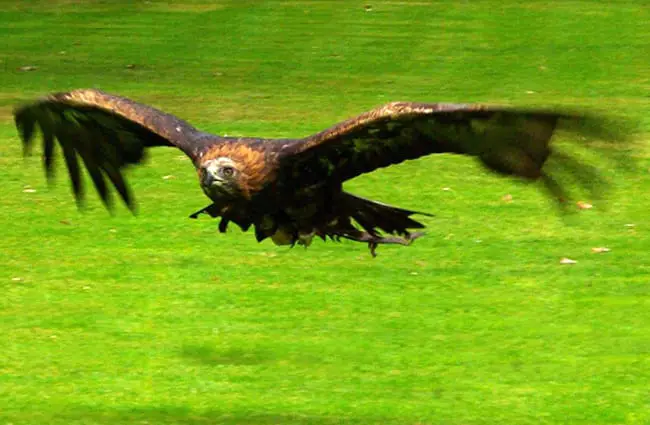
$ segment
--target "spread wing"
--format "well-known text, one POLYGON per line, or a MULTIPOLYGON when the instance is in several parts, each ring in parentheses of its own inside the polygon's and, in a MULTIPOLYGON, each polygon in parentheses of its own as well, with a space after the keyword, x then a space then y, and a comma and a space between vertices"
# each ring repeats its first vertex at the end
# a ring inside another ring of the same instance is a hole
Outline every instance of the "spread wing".
POLYGON ((111 95, 95 89, 83 89, 64 93, 55 93, 33 103, 17 108, 14 113, 16 125, 22 138, 26 154, 31 151, 36 127, 40 127, 43 140, 43 160, 48 179, 53 176, 55 153, 55 139, 62 150, 77 201, 81 203, 84 194, 79 159, 83 162, 103 202, 110 208, 111 203, 106 178, 111 182, 129 208, 134 209, 134 202, 121 170, 124 166, 142 162, 145 156, 145 149, 154 146, 168 146, 177 147, 193 159, 205 148, 203 139, 197 138, 201 133, 187 123, 174 116, 122 97, 111 95))
MULTIPOLYGON (((329 180, 342 182, 364 173, 426 155, 438 153, 455 153, 476 156, 490 169, 499 173, 529 179, 543 178, 548 188, 559 198, 565 195, 561 187, 548 175, 542 172, 542 168, 551 151, 549 143, 556 127, 561 123, 568 123, 567 128, 582 131, 575 123, 589 117, 576 114, 568 114, 545 111, 527 111, 473 104, 430 104, 395 102, 378 108, 341 123, 286 147, 282 158, 280 178, 296 181, 305 186, 329 180)), ((578 163, 568 158, 564 158, 574 168, 579 167, 578 163)), ((589 180, 594 176, 594 171, 585 167, 589 180)), ((599 132, 597 125, 590 127, 590 131, 599 132)))

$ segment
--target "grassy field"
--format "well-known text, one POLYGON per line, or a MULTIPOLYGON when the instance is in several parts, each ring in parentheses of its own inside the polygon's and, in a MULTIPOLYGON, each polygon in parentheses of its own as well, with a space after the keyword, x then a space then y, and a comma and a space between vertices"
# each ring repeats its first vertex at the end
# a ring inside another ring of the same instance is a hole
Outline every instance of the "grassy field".
POLYGON ((0 172, 2 187, 0 209, 0 424, 457 424, 650 424, 650 197, 648 134, 650 130, 650 8, 645 1, 474 1, 217 1, 0 1, 0 172), (639 123, 634 170, 617 168, 604 159, 593 159, 614 186, 606 203, 591 200, 595 208, 564 216, 537 188, 487 174, 470 159, 451 156, 430 157, 363 176, 346 185, 351 192, 404 207, 433 212, 427 236, 408 248, 383 246, 373 260, 363 244, 315 242, 308 250, 277 247, 235 230, 218 235, 215 220, 189 220, 186 216, 207 204, 190 163, 174 150, 156 149, 147 165, 128 172, 141 212, 134 218, 123 206, 111 217, 93 193, 83 214, 77 211, 63 169, 54 188, 47 188, 38 155, 24 159, 11 117, 12 106, 49 92, 93 86, 151 104, 218 134, 301 137, 390 100, 484 102, 520 105, 582 106, 621 115, 639 123), (609 247, 611 252, 594 255, 592 247, 609 247), (558 264, 563 256, 578 261, 572 266, 558 264))

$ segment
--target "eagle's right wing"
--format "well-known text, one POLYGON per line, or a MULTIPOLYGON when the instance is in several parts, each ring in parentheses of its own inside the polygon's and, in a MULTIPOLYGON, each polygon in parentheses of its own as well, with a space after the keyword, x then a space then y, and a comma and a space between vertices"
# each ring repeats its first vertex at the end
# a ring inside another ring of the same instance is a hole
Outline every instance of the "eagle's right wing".
POLYGON ((157 146, 170 146, 178 148, 195 161, 215 140, 208 138, 200 138, 201 133, 185 121, 148 106, 94 89, 82 89, 64 93, 56 93, 16 109, 14 113, 16 124, 24 144, 25 152, 29 152, 32 145, 36 127, 40 127, 43 138, 43 154, 44 166, 49 179, 54 171, 54 151, 56 139, 62 149, 72 183, 74 194, 79 203, 84 197, 78 157, 82 159, 103 202, 110 208, 110 198, 105 178, 109 179, 129 208, 134 209, 134 202, 121 170, 125 165, 140 163, 144 158, 146 148, 157 146))

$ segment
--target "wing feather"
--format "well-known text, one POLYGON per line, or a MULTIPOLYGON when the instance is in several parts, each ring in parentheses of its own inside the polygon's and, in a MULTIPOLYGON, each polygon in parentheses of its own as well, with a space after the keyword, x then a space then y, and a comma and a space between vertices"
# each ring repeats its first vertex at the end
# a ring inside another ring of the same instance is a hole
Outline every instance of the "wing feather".
POLYGON ((52 180, 54 176, 54 146, 55 148, 54 135, 50 132, 44 132, 43 137, 43 164, 46 174, 48 181, 52 180))
POLYGON ((68 137, 69 135, 62 129, 55 133, 56 138, 58 139, 63 151, 64 158, 67 166, 72 185, 74 196, 78 203, 82 203, 84 198, 83 185, 81 174, 76 152, 73 147, 73 141, 68 137))
POLYGON ((475 156, 490 170, 503 174, 528 179, 537 179, 543 176, 542 167, 551 153, 550 141, 557 127, 566 122, 569 130, 590 134, 610 136, 599 123, 599 117, 585 114, 537 110, 523 110, 475 104, 432 104, 393 102, 365 113, 287 146, 281 159, 279 179, 298 181, 304 185, 311 185, 324 180, 341 182, 374 170, 426 155, 440 153, 454 153, 475 156), (586 120, 592 123, 588 126, 575 124, 586 120))
POLYGON ((150 107, 119 96, 111 95, 96 89, 83 89, 62 93, 56 93, 16 109, 14 113, 16 125, 22 140, 25 153, 30 153, 33 144, 36 126, 40 127, 43 138, 43 164, 49 180, 54 174, 55 139, 61 146, 72 184, 74 195, 79 203, 83 198, 83 189, 78 157, 82 160, 103 202, 110 207, 109 193, 105 177, 109 179, 129 208, 134 209, 134 203, 121 170, 125 165, 141 163, 145 157, 146 148, 157 146, 169 146, 178 148, 195 161, 212 143, 214 139, 199 137, 203 134, 183 120, 150 107))
POLYGON ((125 204, 129 206, 133 209, 135 208, 132 198, 129 186, 127 184, 122 174, 119 169, 110 163, 105 166, 104 171, 112 183, 125 204))

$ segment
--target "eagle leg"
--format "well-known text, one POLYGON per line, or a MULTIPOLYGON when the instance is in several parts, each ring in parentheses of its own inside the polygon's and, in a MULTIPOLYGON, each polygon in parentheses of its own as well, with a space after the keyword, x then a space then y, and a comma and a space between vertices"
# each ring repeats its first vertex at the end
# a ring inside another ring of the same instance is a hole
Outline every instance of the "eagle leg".
POLYGON ((410 245, 414 240, 424 235, 424 232, 416 232, 408 234, 403 237, 393 236, 389 236, 385 237, 377 235, 373 235, 367 232, 358 231, 353 233, 349 232, 337 234, 335 236, 340 237, 359 242, 367 242, 371 254, 373 258, 377 256, 376 249, 379 244, 398 244, 406 246, 410 245))
POLYGON ((378 243, 376 242, 369 242, 368 245, 370 252, 371 256, 374 258, 376 258, 377 254, 376 253, 376 248, 378 247, 378 243))

